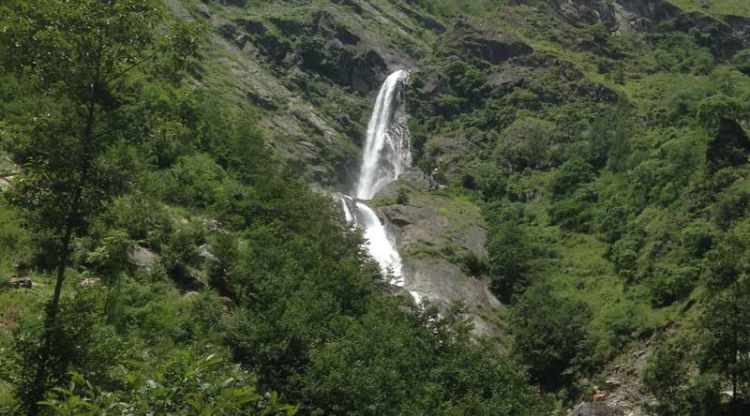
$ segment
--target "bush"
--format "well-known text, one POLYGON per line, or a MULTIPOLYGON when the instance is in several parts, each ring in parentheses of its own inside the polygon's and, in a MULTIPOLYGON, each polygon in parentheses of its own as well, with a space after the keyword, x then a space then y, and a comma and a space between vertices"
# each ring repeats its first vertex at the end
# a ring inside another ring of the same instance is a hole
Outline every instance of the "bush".
POLYGON ((680 232, 679 238, 681 246, 685 248, 691 257, 701 257, 703 254, 712 249, 716 238, 716 231, 711 223, 702 219, 698 219, 684 227, 680 232))
POLYGON ((140 192, 135 192, 114 199, 105 212, 97 220, 92 228, 92 234, 102 236, 107 233, 107 229, 112 228, 125 230, 131 239, 147 244, 152 247, 158 249, 160 243, 166 240, 173 231, 172 221, 164 205, 153 196, 140 192))
POLYGON ((515 292, 527 284, 529 276, 529 262, 531 258, 531 249, 523 229, 514 222, 502 222, 491 227, 488 233, 487 249, 488 253, 488 267, 491 278, 491 289, 500 300, 509 301, 515 292))
POLYGON ((476 277, 480 277, 486 273, 488 266, 485 259, 483 259, 478 256, 472 251, 469 251, 461 257, 461 264, 469 276, 476 277))
POLYGON ((409 200, 408 193, 405 187, 400 187, 397 194, 396 201, 397 204, 404 205, 408 204, 409 200))
POLYGON ((587 332, 592 314, 587 305, 579 301, 560 296, 549 283, 542 282, 533 285, 520 297, 512 308, 510 322, 513 339, 513 348, 523 363, 527 365, 532 379, 546 389, 553 390, 566 386, 571 386, 578 377, 587 373, 593 351, 587 332))
POLYGON ((557 199, 561 199, 566 196, 573 194, 581 184, 587 183, 593 180, 595 176, 593 167, 586 161, 579 157, 573 157, 565 162, 554 174, 551 181, 550 188, 553 198, 557 199))
POLYGON ((53 396, 42 404, 54 409, 54 415, 67 416, 93 416, 112 412, 137 416, 144 416, 153 414, 208 415, 294 415, 297 411, 296 407, 280 403, 275 392, 264 396, 257 392, 252 375, 236 366, 231 366, 214 353, 200 358, 186 351, 176 351, 166 360, 155 363, 139 363, 131 360, 117 371, 123 385, 123 389, 113 391, 89 382, 83 373, 72 372, 70 376, 70 382, 64 387, 55 388, 53 396))
POLYGON ((702 374, 694 378, 691 383, 691 376, 692 364, 689 355, 691 349, 690 340, 681 337, 671 339, 658 346, 648 360, 643 372, 643 385, 657 400, 656 404, 648 406, 649 412, 659 416, 706 415, 713 415, 720 414, 719 379, 712 374, 702 374))
POLYGON ((223 169, 209 156, 205 154, 197 154, 180 158, 170 170, 167 175, 166 182, 166 196, 169 201, 191 207, 205 208, 213 204, 217 199, 224 179, 226 175, 223 169))
POLYGON ((662 71, 677 72, 700 74, 708 74, 714 66, 714 59, 710 52, 705 48, 698 46, 689 35, 679 32, 671 32, 663 34, 656 47, 654 54, 657 69, 662 71))
POLYGON ((553 223, 570 230, 587 233, 592 231, 593 207, 596 202, 598 197, 596 193, 589 189, 582 188, 577 191, 569 198, 557 202, 550 207, 549 211, 550 219, 553 223))
POLYGON ((734 56, 732 61, 737 67, 740 71, 747 75, 750 75, 750 49, 744 49, 744 50, 737 52, 734 56))
POLYGON ((559 148, 555 142, 555 125, 543 120, 531 117, 519 118, 503 131, 495 149, 495 159, 500 162, 508 161, 514 169, 520 171, 527 167, 535 169, 546 169, 555 165, 559 156, 559 148))

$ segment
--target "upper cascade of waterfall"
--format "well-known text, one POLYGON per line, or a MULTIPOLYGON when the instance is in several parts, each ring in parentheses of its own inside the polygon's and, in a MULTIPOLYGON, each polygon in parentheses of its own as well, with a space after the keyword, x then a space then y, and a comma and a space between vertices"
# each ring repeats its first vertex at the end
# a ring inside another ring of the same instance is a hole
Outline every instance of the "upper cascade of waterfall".
POLYGON ((355 196, 359 199, 370 200, 385 185, 397 179, 400 174, 411 165, 410 138, 403 109, 404 103, 403 95, 404 91, 404 82, 409 75, 409 70, 397 70, 387 77, 380 90, 368 125, 363 157, 360 174, 355 196))

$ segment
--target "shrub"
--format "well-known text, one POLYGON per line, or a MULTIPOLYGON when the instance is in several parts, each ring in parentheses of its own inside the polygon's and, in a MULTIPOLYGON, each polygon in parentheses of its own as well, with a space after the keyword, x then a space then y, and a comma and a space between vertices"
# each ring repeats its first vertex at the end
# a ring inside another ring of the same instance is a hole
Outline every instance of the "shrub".
POLYGON ((543 120, 531 117, 525 117, 515 121, 503 131, 495 149, 495 159, 501 162, 506 161, 510 163, 515 170, 522 170, 528 167, 536 169, 544 169, 555 165, 558 157, 558 148, 555 143, 555 125, 543 120))
POLYGON ((170 170, 166 179, 168 184, 166 191, 168 200, 176 203, 199 208, 205 208, 216 202, 225 174, 224 170, 209 156, 205 154, 198 154, 180 158, 170 170))
POLYGON ((576 300, 560 296, 549 283, 542 282, 531 286, 517 301, 511 311, 510 326, 514 335, 513 346, 523 363, 527 365, 532 379, 544 387, 551 390, 570 385, 577 377, 586 373, 592 353, 592 346, 588 339, 587 329, 591 318, 591 311, 586 304, 576 300))
POLYGON ((405 205, 408 204, 409 198, 406 188, 402 187, 400 187, 397 194, 396 201, 397 204, 405 205))
POLYGON ((109 392, 105 387, 90 383, 83 373, 72 372, 68 386, 54 389, 55 394, 43 404, 53 409, 57 416, 93 416, 111 412, 139 416, 154 414, 207 415, 211 414, 232 415, 294 415, 297 411, 296 407, 279 403, 278 395, 274 393, 263 396, 256 391, 252 375, 236 366, 229 365, 220 357, 214 354, 198 357, 185 351, 178 351, 165 360, 155 364, 131 361, 117 371, 125 388, 109 392))
POLYGON ((502 301, 508 301, 518 289, 525 286, 528 280, 529 264, 531 257, 531 249, 523 229, 514 222, 503 222, 489 228, 487 247, 488 255, 488 267, 491 278, 491 289, 502 301))
POLYGON ((573 157, 565 162, 555 173, 551 182, 550 188, 553 198, 557 199, 561 199, 566 196, 574 193, 580 185, 591 181, 595 178, 593 167, 586 161, 579 157, 573 157))
POLYGON ((732 62, 736 65, 739 70, 747 75, 750 75, 750 49, 745 49, 738 52, 734 55, 732 62))

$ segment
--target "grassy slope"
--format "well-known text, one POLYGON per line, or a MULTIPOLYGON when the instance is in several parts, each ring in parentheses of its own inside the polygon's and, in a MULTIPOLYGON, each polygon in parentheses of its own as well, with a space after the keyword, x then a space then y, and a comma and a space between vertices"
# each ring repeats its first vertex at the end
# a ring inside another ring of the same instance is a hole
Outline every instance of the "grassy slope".
POLYGON ((744 0, 670 0, 671 2, 685 10, 692 11, 699 11, 714 14, 729 15, 750 16, 750 3, 744 0))

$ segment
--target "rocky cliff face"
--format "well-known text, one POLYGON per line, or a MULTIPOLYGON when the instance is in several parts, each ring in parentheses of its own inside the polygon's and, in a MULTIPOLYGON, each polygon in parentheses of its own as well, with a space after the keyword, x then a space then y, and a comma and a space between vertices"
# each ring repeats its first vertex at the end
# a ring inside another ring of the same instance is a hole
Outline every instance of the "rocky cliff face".
POLYGON ((685 12, 671 2, 664 0, 653 1, 647 0, 618 0, 614 1, 594 0, 577 1, 567 0, 555 0, 550 2, 560 15, 572 23, 578 25, 603 24, 609 32, 621 34, 634 33, 648 33, 657 31, 660 25, 672 25, 682 31, 699 30, 707 34, 707 41, 716 55, 728 59, 736 52, 749 46, 748 26, 750 20, 739 16, 715 16, 697 12, 685 12))
POLYGON ((423 299, 444 312, 458 302, 465 306, 477 333, 497 337, 502 336, 505 331, 495 311, 501 304, 488 289, 486 281, 473 270, 467 259, 486 257, 486 230, 479 209, 469 201, 457 201, 429 189, 438 186, 420 171, 415 169, 403 175, 380 194, 378 200, 382 204, 379 208, 383 221, 390 225, 400 251, 403 255, 406 275, 405 290, 418 292, 423 299))

